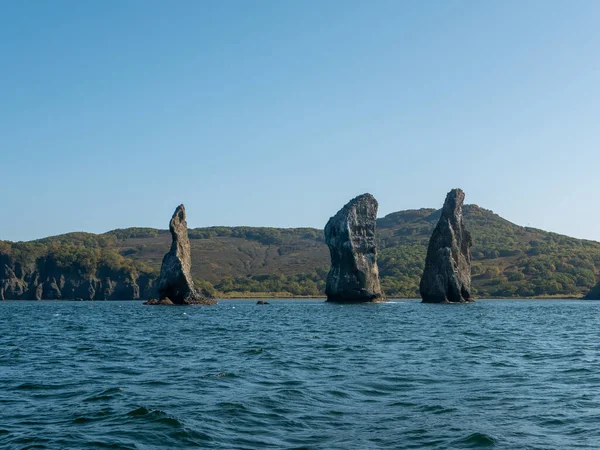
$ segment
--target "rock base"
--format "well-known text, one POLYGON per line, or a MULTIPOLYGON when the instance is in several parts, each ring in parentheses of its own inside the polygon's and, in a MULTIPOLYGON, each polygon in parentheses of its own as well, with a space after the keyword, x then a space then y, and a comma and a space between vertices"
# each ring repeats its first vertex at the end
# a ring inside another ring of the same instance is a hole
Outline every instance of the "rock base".
POLYGON ((152 299, 144 303, 144 305, 151 305, 168 306, 173 305, 177 306, 196 305, 216 305, 217 301, 210 299, 187 299, 182 303, 177 304, 172 302, 169 298, 165 298, 160 300, 156 299, 152 299))
POLYGON ((471 298, 467 299, 462 298, 462 299, 455 301, 451 301, 446 298, 440 297, 427 297, 423 296, 422 299, 422 303, 439 304, 460 304, 473 303, 476 301, 475 300, 471 298))
POLYGON ((366 296, 358 296, 354 297, 333 295, 329 295, 326 301, 333 303, 380 303, 388 301, 382 293, 378 295, 366 296))

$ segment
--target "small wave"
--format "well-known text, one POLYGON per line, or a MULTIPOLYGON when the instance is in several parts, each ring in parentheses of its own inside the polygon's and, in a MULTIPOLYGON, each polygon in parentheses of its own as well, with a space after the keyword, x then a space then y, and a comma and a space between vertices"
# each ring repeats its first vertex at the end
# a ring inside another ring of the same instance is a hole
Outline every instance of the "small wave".
POLYGON ((221 402, 216 405, 219 409, 222 409, 228 412, 236 412, 247 411, 248 409, 244 404, 236 402, 221 402))
POLYGON ((444 407, 440 405, 428 405, 426 406, 420 407, 419 410, 423 412, 428 412, 436 415, 450 413, 455 412, 458 410, 455 408, 450 408, 444 407))
POLYGON ((156 380, 150 380, 141 382, 139 383, 143 385, 156 386, 168 386, 172 383, 166 381, 156 380))
POLYGON ((155 421, 174 427, 182 427, 183 425, 177 418, 171 417, 160 417, 155 421))
POLYGON ((143 406, 141 406, 127 413, 126 416, 137 418, 142 418, 152 422, 160 423, 171 427, 178 428, 183 427, 183 423, 178 419, 168 414, 164 411, 159 409, 149 409, 143 406))
POLYGON ((334 349, 339 349, 340 347, 339 345, 333 344, 324 344, 320 346, 320 348, 329 350, 334 349))
POLYGON ((17 359, 21 356, 22 350, 18 347, 12 347, 0 353, 0 360, 7 359, 17 359))
POLYGON ((565 421, 558 418, 550 418, 541 421, 541 425, 545 427, 559 427, 565 424, 565 421))
POLYGON ((197 431, 195 430, 183 429, 178 431, 174 432, 172 436, 178 440, 184 441, 188 441, 198 447, 202 447, 202 442, 213 442, 214 440, 211 436, 203 432, 197 431))
POLYGON ((396 401, 389 404, 390 407, 394 407, 409 408, 417 407, 418 405, 417 403, 411 402, 400 401, 396 401))
POLYGON ((470 435, 462 439, 456 441, 453 443, 461 448, 484 448, 491 447, 495 446, 496 442, 493 438, 486 434, 477 432, 470 435))
POLYGON ((97 419, 86 417, 78 417, 73 420, 74 425, 75 424, 84 424, 96 421, 97 419))
POLYGON ((124 388, 109 388, 97 394, 90 396, 83 401, 90 402, 105 400, 108 400, 113 398, 118 394, 124 392, 124 388))
POLYGON ((207 374, 200 377, 200 378, 204 379, 209 378, 236 378, 239 376, 234 373, 225 371, 222 371, 222 372, 207 374))
POLYGON ((220 378, 237 378, 237 375, 231 372, 224 371, 216 374, 215 377, 220 378))
POLYGON ((44 449, 48 448, 47 444, 51 441, 48 439, 35 436, 16 436, 13 440, 9 442, 16 444, 13 448, 33 449, 37 448, 44 449))
POLYGON ((278 384, 282 386, 303 386, 305 383, 305 381, 301 380, 286 380, 279 383, 278 384))
POLYGON ((562 373, 567 374, 587 373, 594 373, 594 371, 588 368, 578 367, 580 368, 572 368, 564 370, 562 373))
POLYGON ((516 366, 516 364, 506 361, 493 361, 490 365, 493 367, 511 367, 511 368, 516 366))
POLYGON ((57 386, 40 384, 36 383, 27 382, 19 385, 10 389, 11 390, 23 390, 27 391, 40 390, 50 390, 62 387, 61 385, 57 386))
POLYGON ((244 354, 261 354, 265 351, 264 350, 263 348, 259 348, 257 349, 253 349, 247 350, 241 353, 244 354))
POLYGON ((370 402, 375 401, 369 398, 373 397, 384 397, 389 395, 389 392, 382 391, 377 389, 362 389, 358 391, 358 392, 369 399, 365 400, 362 401, 366 401, 370 402))
POLYGON ((136 445, 132 444, 126 444, 122 442, 107 442, 97 441, 93 441, 88 443, 88 445, 89 445, 96 448, 101 448, 124 449, 134 449, 138 448, 136 445))
POLYGON ((283 389, 279 389, 276 394, 277 396, 282 398, 284 399, 297 398, 304 397, 307 395, 306 394, 303 390, 299 389, 289 388, 285 388, 283 389))
POLYGON ((142 406, 128 412, 126 415, 131 416, 142 416, 152 413, 150 412, 152 411, 147 408, 142 406))
POLYGON ((333 397, 340 398, 344 398, 344 399, 352 397, 348 394, 348 393, 342 390, 336 389, 331 390, 327 391, 327 394, 331 395, 333 397))
POLYGON ((307 340, 320 339, 320 336, 318 334, 314 334, 312 335, 308 335, 303 338, 307 340))
POLYGON ((102 421, 117 416, 117 414, 113 408, 103 408, 84 415, 74 414, 72 419, 72 423, 79 424, 84 424, 92 422, 102 421))
POLYGON ((105 373, 122 375, 135 376, 143 375, 145 373, 140 370, 135 369, 131 367, 119 366, 104 366, 100 369, 105 373))
POLYGON ((471 351, 484 351, 489 349, 489 346, 480 344, 476 344, 478 345, 474 345, 466 347, 466 350, 471 351))

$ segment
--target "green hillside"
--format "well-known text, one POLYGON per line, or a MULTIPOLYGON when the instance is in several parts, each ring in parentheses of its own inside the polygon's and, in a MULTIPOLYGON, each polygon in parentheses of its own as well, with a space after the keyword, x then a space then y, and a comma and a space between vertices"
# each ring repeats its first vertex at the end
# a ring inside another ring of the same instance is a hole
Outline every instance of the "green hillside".
MULTIPOLYGON (((474 244, 472 249, 473 261, 472 271, 475 294, 481 297, 581 296, 595 285, 600 266, 600 243, 577 239, 528 227, 517 226, 490 211, 474 205, 466 205, 463 212, 466 225, 473 235, 474 244)), ((429 236, 441 213, 431 208, 390 214, 378 222, 380 237, 380 270, 385 291, 397 295, 416 295, 423 266, 429 236)))
MULTIPOLYGON (((473 205, 465 205, 464 220, 473 237, 473 284, 477 297, 583 296, 595 286, 600 270, 600 243, 577 239, 510 223, 492 212, 473 205)), ((281 292, 296 295, 323 295, 329 263, 329 253, 321 230, 309 228, 286 229, 243 227, 210 227, 189 229, 192 252, 192 268, 195 279, 210 291, 213 287, 222 293, 243 292, 281 292)), ((72 233, 25 243, 1 243, 0 253, 9 251, 26 260, 30 251, 38 256, 50 251, 66 264, 73 262, 91 272, 96 266, 124 268, 151 276, 159 271, 162 258, 170 246, 170 232, 148 228, 117 229, 101 235, 85 233, 72 233)), ((418 297, 418 286, 423 267, 429 237, 439 217, 439 210, 421 209, 396 212, 378 220, 379 265, 383 288, 389 297, 418 297)))
MULTIPOLYGON (((473 283, 477 295, 483 297, 582 296, 594 286, 600 269, 600 243, 572 238, 532 228, 517 226, 490 211, 474 205, 466 205, 464 209, 465 221, 473 236, 473 283)), ((240 291, 259 292, 290 292, 296 295, 317 295, 324 292, 324 282, 329 264, 329 253, 321 230, 308 228, 288 229, 237 227, 192 228, 189 233, 191 240, 194 276, 208 281, 222 292, 240 291)), ((379 264, 383 287, 388 296, 418 297, 418 285, 423 268, 428 241, 440 213, 434 209, 421 209, 392 213, 378 220, 379 264)), ((106 235, 116 237, 116 245, 124 255, 144 263, 158 270, 164 253, 168 250, 170 242, 169 231, 150 229, 113 230, 106 235)))

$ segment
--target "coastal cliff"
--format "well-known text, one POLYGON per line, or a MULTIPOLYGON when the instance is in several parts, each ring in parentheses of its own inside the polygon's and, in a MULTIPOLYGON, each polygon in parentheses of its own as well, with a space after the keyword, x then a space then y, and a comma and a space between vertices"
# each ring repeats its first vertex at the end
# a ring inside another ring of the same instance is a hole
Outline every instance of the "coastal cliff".
POLYGON ((76 299, 85 300, 132 300, 150 298, 155 295, 156 290, 154 284, 155 274, 142 274, 123 268, 112 268, 105 265, 99 267, 91 273, 75 263, 69 267, 61 267, 61 263, 51 255, 46 255, 38 258, 32 262, 24 264, 14 256, 0 253, 0 300, 39 300, 43 299, 54 300, 61 299, 72 300, 76 299))

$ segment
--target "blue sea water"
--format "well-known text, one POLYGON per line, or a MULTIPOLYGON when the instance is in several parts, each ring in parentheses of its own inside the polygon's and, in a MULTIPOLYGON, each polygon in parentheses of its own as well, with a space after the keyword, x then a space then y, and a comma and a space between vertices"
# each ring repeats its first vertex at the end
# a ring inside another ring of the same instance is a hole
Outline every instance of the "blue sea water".
POLYGON ((222 301, 215 307, 147 307, 138 302, 0 302, 0 448, 80 449, 87 448, 159 449, 166 448, 248 449, 408 449, 415 448, 584 449, 600 448, 600 302, 570 301, 482 301, 465 305, 427 305, 405 299, 374 305, 338 305, 317 301, 282 300, 260 307, 253 301, 222 301))

